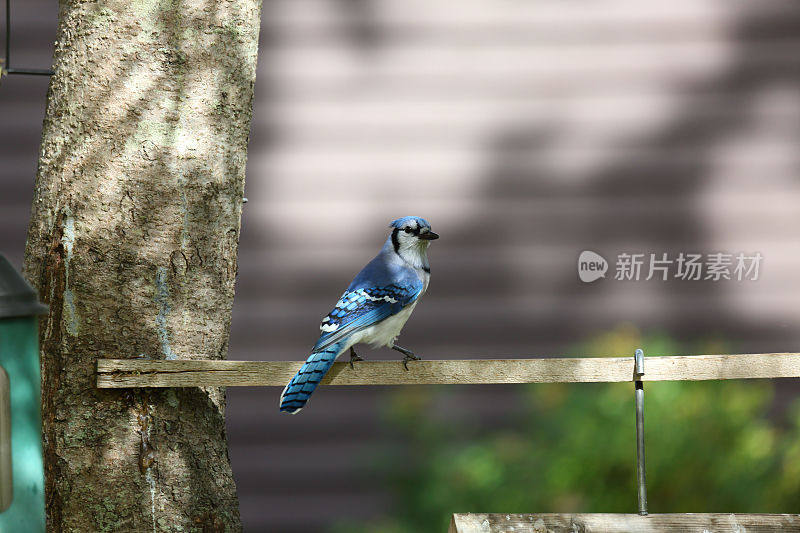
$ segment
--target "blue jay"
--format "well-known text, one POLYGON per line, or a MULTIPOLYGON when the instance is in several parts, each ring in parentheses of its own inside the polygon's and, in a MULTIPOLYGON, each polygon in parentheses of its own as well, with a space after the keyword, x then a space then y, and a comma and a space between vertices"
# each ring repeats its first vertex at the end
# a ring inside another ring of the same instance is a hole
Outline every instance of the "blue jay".
POLYGON ((351 368, 354 361, 364 360, 355 353, 353 346, 358 343, 368 343, 374 347, 386 346, 404 354, 403 365, 408 370, 407 361, 420 360, 412 351, 393 344, 421 296, 426 292, 430 277, 427 249, 431 241, 438 238, 427 221, 419 217, 407 216, 394 221, 389 225, 392 231, 378 255, 361 270, 341 297, 334 308, 322 321, 320 326, 321 334, 305 364, 284 388, 280 398, 280 410, 294 414, 301 410, 337 357, 349 349, 351 368))

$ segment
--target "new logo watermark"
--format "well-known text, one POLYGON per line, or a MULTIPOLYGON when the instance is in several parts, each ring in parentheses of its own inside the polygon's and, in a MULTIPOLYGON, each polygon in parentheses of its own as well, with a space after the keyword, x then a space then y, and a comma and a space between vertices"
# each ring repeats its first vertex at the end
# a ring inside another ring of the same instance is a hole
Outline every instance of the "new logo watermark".
MULTIPOLYGON (((658 253, 631 253, 623 252, 616 256, 614 279, 621 281, 640 281, 677 279, 687 281, 698 281, 702 280, 715 281, 758 281, 763 257, 761 253, 731 253, 717 252, 705 254, 680 252, 672 255, 666 252, 658 253)), ((604 277, 610 265, 605 258, 593 251, 586 250, 581 252, 578 258, 578 274, 581 281, 590 283, 604 277)))
POLYGON ((587 250, 580 253, 578 260, 578 273, 580 280, 586 283, 590 283, 600 278, 604 277, 608 269, 608 262, 601 256, 595 252, 587 250))

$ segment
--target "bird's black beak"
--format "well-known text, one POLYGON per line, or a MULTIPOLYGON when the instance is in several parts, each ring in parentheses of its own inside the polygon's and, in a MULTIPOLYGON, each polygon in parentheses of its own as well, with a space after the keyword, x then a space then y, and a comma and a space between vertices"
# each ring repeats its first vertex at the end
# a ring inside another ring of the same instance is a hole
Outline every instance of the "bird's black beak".
POLYGON ((418 236, 419 239, 426 240, 434 240, 439 238, 438 234, 432 231, 429 231, 424 233, 420 233, 418 236))

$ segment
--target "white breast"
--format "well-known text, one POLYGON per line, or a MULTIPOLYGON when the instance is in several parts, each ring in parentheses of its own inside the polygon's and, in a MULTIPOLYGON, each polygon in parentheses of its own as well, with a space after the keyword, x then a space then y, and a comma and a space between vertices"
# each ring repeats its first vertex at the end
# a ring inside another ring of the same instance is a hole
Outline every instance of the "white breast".
POLYGON ((402 309, 400 312, 385 319, 379 323, 369 327, 355 334, 351 338, 353 344, 360 343, 368 343, 374 347, 378 347, 383 346, 392 347, 396 338, 398 337, 404 325, 410 316, 417 302, 415 302, 402 309))

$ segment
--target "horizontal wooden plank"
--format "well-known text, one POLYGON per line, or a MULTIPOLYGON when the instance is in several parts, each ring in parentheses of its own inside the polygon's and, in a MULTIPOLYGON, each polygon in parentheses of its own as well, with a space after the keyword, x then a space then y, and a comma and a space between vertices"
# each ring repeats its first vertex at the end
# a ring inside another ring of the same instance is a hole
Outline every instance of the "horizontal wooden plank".
POLYGON ((451 521, 449 533, 503 533, 511 531, 522 533, 572 533, 576 531, 586 532, 621 533, 643 533, 667 531, 700 533, 708 531, 713 533, 756 531, 800 531, 800 514, 726 514, 720 513, 654 514, 643 516, 632 514, 549 514, 454 514, 451 521))
MULTIPOLYGON (((353 370, 344 362, 336 363, 322 381, 323 385, 407 385, 430 384, 491 384, 597 382, 620 382, 633 381, 633 357, 608 358, 568 358, 435 360, 411 362, 407 372, 399 361, 358 362, 353 370)), ((224 386, 283 386, 302 367, 302 362, 272 361, 101 359, 97 362, 97 387, 102 388, 224 386)), ((710 355, 645 357, 644 381, 701 380, 800 377, 800 353, 773 353, 768 354, 710 355)))

